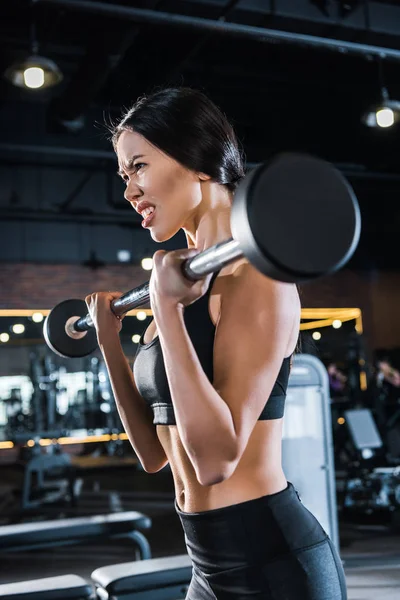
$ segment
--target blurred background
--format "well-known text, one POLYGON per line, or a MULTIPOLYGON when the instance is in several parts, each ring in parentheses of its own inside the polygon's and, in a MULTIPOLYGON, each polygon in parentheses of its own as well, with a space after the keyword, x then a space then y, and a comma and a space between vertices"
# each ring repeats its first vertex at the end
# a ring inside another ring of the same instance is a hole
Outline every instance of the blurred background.
MULTIPOLYGON (((398 247, 400 224, 400 3, 394 0, 125 0, 96 2, 76 0, 3 0, 0 7, 0 292, 0 525, 135 509, 152 516, 153 526, 149 536, 155 557, 185 552, 183 536, 173 508, 173 485, 169 466, 152 476, 143 472, 121 426, 100 350, 82 358, 62 358, 51 351, 43 339, 43 323, 50 310, 61 301, 105 290, 126 291, 149 280, 155 250, 183 248, 186 240, 181 233, 162 245, 155 244, 123 196, 124 183, 116 176, 117 164, 107 128, 140 96, 166 86, 188 86, 203 90, 230 118, 242 145, 249 169, 285 151, 309 153, 331 162, 346 176, 358 197, 362 220, 361 240, 352 258, 340 272, 300 286, 302 305, 302 352, 320 360, 328 378, 329 433, 332 437, 336 509, 342 552, 359 556, 377 550, 400 554, 397 531, 400 504, 400 255, 398 247), (368 428, 375 441, 359 443, 359 426, 368 428), (367 415, 367 421, 352 422, 360 414, 367 415), (32 474, 36 464, 45 479, 32 474)), ((20 554, 28 568, 6 555, 2 582, 45 576, 48 552, 20 554)), ((126 356, 132 364, 139 339, 151 320, 150 306, 132 310, 124 320, 121 338, 126 356)), ((97 566, 121 560, 127 548, 98 547, 82 568, 84 576, 97 566)), ((53 551, 59 572, 70 569, 73 555, 59 549, 53 551)))

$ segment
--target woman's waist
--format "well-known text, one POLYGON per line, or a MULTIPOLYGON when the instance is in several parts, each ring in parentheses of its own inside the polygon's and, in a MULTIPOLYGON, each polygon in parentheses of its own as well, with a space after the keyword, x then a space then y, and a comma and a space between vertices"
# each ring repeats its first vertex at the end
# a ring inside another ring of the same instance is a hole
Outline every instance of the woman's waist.
POLYGON ((190 513, 206 511, 221 508, 277 492, 286 486, 286 479, 282 469, 281 454, 281 423, 260 422, 254 429, 244 452, 234 471, 228 479, 211 486, 204 486, 199 483, 193 465, 189 459, 180 440, 170 440, 170 443, 165 445, 167 455, 171 455, 170 463, 174 481, 177 502, 182 512, 190 513))
POLYGON ((182 474, 178 477, 174 475, 176 501, 181 513, 192 514, 213 511, 226 508, 259 498, 266 495, 271 495, 284 489, 288 485, 281 466, 266 470, 265 466, 261 469, 237 469, 230 478, 220 483, 210 486, 203 486, 198 482, 195 472, 182 474))

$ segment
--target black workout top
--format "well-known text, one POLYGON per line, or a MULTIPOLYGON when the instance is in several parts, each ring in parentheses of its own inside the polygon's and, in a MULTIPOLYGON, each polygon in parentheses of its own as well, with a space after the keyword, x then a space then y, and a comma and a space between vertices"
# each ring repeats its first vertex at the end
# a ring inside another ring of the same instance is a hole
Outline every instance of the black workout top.
MULTIPOLYGON (((140 339, 136 353, 133 368, 135 382, 139 392, 147 404, 151 407, 154 416, 153 425, 176 425, 176 421, 167 378, 160 341, 158 336, 145 345, 143 341, 144 332, 140 339)), ((184 310, 184 322, 203 369, 212 384, 213 378, 213 347, 216 326, 211 321, 208 308, 210 291, 219 271, 217 271, 212 278, 207 293, 184 310)), ((284 359, 281 369, 270 396, 260 415, 258 420, 269 420, 283 417, 285 401, 290 369, 290 357, 284 359)))

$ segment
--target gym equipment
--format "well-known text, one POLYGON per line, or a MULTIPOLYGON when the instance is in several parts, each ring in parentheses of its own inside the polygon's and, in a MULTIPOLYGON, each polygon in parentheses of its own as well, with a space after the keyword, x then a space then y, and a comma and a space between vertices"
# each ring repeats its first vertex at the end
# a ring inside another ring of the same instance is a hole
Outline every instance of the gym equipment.
POLYGON ((28 459, 24 466, 24 474, 21 495, 21 510, 25 511, 58 502, 63 502, 72 506, 74 505, 76 500, 74 490, 75 475, 70 456, 64 452, 60 446, 54 445, 48 447, 46 453, 42 453, 39 445, 37 444, 32 448, 28 448, 32 453, 28 459))
MULTIPOLYGON (((75 482, 76 478, 76 469, 71 463, 70 455, 63 452, 61 447, 55 444, 42 448, 39 444, 39 439, 35 438, 33 446, 19 447, 18 459, 14 462, 2 465, 2 485, 4 489, 8 488, 9 493, 4 500, 1 510, 3 516, 13 520, 21 517, 29 511, 42 511, 51 506, 58 505, 59 507, 74 506, 76 502, 75 482)), ((31 438, 32 434, 25 434, 18 439, 12 438, 16 445, 25 443, 31 438)))
POLYGON ((93 600, 93 588, 82 577, 72 574, 44 578, 0 585, 0 597, 3 600, 93 600))
POLYGON ((29 549, 44 548, 82 543, 87 543, 95 539, 103 539, 127 537, 134 541, 135 560, 146 560, 151 558, 151 550, 148 540, 139 530, 149 529, 152 524, 151 519, 143 514, 135 511, 129 511, 100 515, 88 516, 80 518, 71 518, 0 526, 0 546, 1 552, 23 551, 29 549))
MULTIPOLYGON (((361 221, 359 207, 352 188, 340 172, 327 162, 313 157, 299 154, 283 154, 251 171, 238 186, 231 209, 231 227, 233 238, 212 247, 182 263, 183 274, 190 280, 195 281, 244 256, 262 273, 274 279, 292 283, 310 280, 337 271, 351 258, 360 237, 361 221)), ((44 323, 44 337, 50 348, 62 357, 75 357, 90 354, 97 346, 96 335, 90 315, 82 316, 87 310, 85 301, 73 299, 62 302, 51 311, 44 323)), ((116 316, 121 316, 130 310, 149 301, 149 283, 145 283, 112 302, 111 307, 116 316)))
POLYGON ((192 565, 190 557, 186 554, 163 558, 153 559, 147 561, 123 563, 106 566, 97 569, 91 574, 91 578, 95 584, 97 593, 99 598, 111 598, 115 600, 130 600, 135 598, 142 600, 175 600, 185 598, 192 575, 192 565))
POLYGON ((301 498, 302 502, 316 517, 339 552, 339 546, 333 449, 328 372, 324 365, 317 357, 307 354, 296 354, 294 358, 288 384, 285 408, 285 417, 283 425, 282 446, 282 463, 286 478, 293 483, 301 498))
POLYGON ((354 409, 344 411, 345 420, 347 424, 352 440, 356 449, 362 452, 365 450, 380 449, 383 445, 382 440, 375 422, 370 409, 354 409))
POLYGON ((344 416, 351 443, 354 448, 353 452, 348 454, 346 469, 346 476, 343 483, 341 508, 348 512, 366 514, 390 513, 395 511, 399 514, 400 506, 400 468, 397 460, 391 458, 387 452, 371 411, 371 409, 363 409, 344 410, 344 416), (395 466, 379 466, 385 465, 392 460, 395 466))
POLYGON ((32 351, 30 354, 30 376, 33 388, 32 403, 32 410, 35 421, 35 427, 34 431, 37 432, 56 429, 59 418, 57 411, 57 371, 56 366, 53 360, 53 356, 48 353, 44 356, 37 352, 32 351))
POLYGON ((64 358, 83 357, 92 353, 97 348, 97 338, 95 329, 89 329, 82 333, 77 333, 75 329, 75 323, 81 318, 77 315, 82 315, 88 310, 85 301, 78 299, 74 299, 61 302, 56 307, 55 306, 46 318, 43 329, 44 337, 47 344, 55 353, 64 358), (74 330, 70 331, 71 322, 72 322, 74 330))
POLYGON ((379 514, 388 516, 395 512, 396 529, 398 527, 400 510, 400 466, 394 467, 380 467, 369 470, 368 469, 356 468, 350 470, 344 484, 343 497, 343 508, 349 513, 356 513, 368 515, 379 514))

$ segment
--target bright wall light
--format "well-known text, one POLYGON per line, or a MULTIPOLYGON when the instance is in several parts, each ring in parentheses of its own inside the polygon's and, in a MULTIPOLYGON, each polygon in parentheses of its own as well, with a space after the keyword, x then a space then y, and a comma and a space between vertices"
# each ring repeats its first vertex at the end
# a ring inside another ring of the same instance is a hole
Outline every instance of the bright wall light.
POLYGON ((132 342, 136 344, 138 344, 140 340, 141 335, 136 334, 132 336, 132 342))
POLYGON ((312 334, 312 338, 315 340, 320 340, 321 338, 322 337, 320 332, 317 331, 312 334))
POLYGON ((338 329, 342 326, 342 321, 338 319, 337 319, 333 321, 332 326, 333 328, 338 329))
POLYGON ((141 265, 144 270, 152 270, 153 266, 153 259, 151 258, 143 258, 141 262, 141 265))
POLYGON ((0 334, 0 342, 1 342, 5 343, 9 341, 10 337, 8 333, 4 333, 0 334))
POLYGON ((16 334, 20 334, 24 333, 25 329, 24 325, 22 324, 14 324, 12 327, 12 331, 16 334))
POLYGON ((38 312, 32 314, 32 321, 36 323, 39 323, 43 321, 44 317, 42 313, 38 312))
POLYGON ((147 313, 144 311, 138 311, 136 315, 137 319, 141 321, 145 320, 147 317, 147 313))

